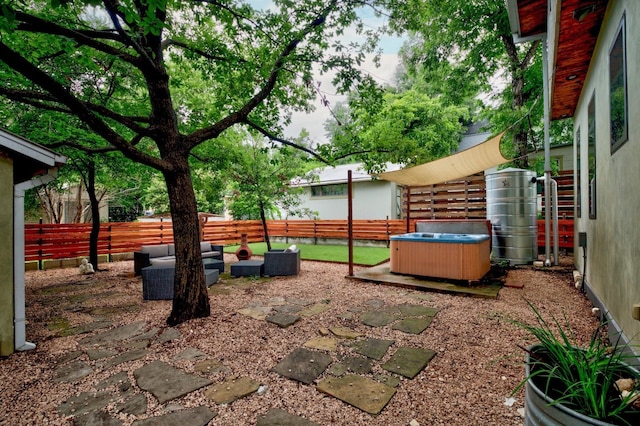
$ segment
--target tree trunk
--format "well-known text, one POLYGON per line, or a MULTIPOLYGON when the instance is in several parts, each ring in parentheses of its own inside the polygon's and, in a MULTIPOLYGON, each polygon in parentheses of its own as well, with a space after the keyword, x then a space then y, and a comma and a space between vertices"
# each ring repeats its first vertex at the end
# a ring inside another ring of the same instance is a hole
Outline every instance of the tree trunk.
MULTIPOLYGON (((516 153, 516 157, 513 162, 515 166, 524 169, 528 169, 529 167, 527 143, 527 129, 523 123, 519 123, 514 130, 514 145, 516 153)), ((512 83, 513 105, 514 110, 519 111, 525 106, 525 101, 523 92, 524 86, 524 78, 521 72, 515 72, 512 78, 512 83)))
POLYGON ((267 247, 267 251, 271 251, 270 237, 269 237, 266 217, 264 209, 264 205, 261 201, 260 204, 260 215, 262 223, 263 229, 264 239, 266 243, 267 247))
POLYGON ((85 184, 90 201, 92 226, 91 228, 89 246, 89 261, 93 266, 96 271, 99 270, 98 263, 98 240, 100 228, 100 222, 99 201, 96 194, 95 177, 95 163, 92 159, 86 163, 87 168, 87 172, 85 184))
POLYGON ((174 295, 171 313, 167 320, 168 325, 173 326, 195 318, 206 317, 210 315, 210 309, 209 298, 204 277, 204 270, 201 255, 200 244, 199 221, 195 196, 190 174, 189 166, 185 157, 172 173, 164 173, 169 197, 174 235, 176 262, 175 266, 174 295))

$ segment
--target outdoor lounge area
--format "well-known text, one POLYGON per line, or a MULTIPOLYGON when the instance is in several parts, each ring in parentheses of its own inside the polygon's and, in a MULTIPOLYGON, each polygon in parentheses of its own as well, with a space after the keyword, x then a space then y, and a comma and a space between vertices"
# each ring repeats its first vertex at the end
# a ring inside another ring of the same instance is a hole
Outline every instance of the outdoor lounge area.
MULTIPOLYGON (((174 244, 157 244, 155 245, 142 245, 139 251, 134 252, 134 272, 136 276, 140 275, 143 268, 153 265, 175 265, 175 248, 174 244)), ((209 242, 200 242, 202 259, 212 259, 223 260, 223 245, 213 245, 209 242)))

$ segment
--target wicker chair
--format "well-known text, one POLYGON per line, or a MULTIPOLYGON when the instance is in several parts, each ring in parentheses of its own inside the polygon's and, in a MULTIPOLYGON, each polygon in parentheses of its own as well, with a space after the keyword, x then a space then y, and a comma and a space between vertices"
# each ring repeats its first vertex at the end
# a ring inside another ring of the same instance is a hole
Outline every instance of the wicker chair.
POLYGON ((288 250, 272 250, 264 253, 264 276, 277 276, 298 275, 300 271, 300 249, 291 250, 287 249, 288 250))

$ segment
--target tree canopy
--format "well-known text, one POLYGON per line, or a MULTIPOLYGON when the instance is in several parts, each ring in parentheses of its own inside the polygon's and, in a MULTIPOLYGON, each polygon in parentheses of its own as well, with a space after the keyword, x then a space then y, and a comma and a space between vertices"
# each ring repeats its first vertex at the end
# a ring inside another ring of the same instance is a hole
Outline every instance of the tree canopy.
POLYGON ((209 141, 217 141, 238 125, 286 145, 311 150, 282 138, 282 130, 289 122, 293 111, 309 109, 311 100, 318 96, 313 73, 335 72, 334 85, 341 94, 356 89, 362 93, 376 91, 375 83, 357 69, 367 54, 374 51, 379 33, 387 28, 373 29, 362 22, 359 11, 367 7, 376 14, 388 13, 388 21, 398 25, 401 20, 397 12, 404 3, 393 0, 299 1, 275 0, 271 9, 259 10, 242 1, 196 1, 164 0, 149 2, 134 0, 36 0, 27 2, 0 0, 0 97, 73 119, 59 120, 71 127, 79 123, 96 136, 91 142, 92 149, 116 149, 129 159, 158 170, 165 179, 173 221, 176 249, 176 266, 173 307, 167 323, 176 324, 196 317, 209 316, 210 310, 199 250, 197 204, 192 182, 190 159, 198 147, 209 141), (362 37, 360 42, 345 39, 346 30, 354 31, 362 37))

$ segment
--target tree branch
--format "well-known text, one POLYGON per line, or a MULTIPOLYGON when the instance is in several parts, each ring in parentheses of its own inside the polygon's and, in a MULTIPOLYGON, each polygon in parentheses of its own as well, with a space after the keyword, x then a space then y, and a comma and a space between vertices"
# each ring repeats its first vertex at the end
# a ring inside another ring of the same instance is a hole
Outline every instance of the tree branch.
POLYGON ((308 148, 303 146, 279 137, 253 122, 245 118, 244 123, 265 136, 271 140, 278 142, 284 145, 290 146, 299 150, 306 152, 325 164, 330 164, 330 162, 318 154, 314 151, 308 148))
POLYGON ((196 146, 203 141, 217 137, 222 132, 236 123, 245 122, 249 114, 269 96, 274 89, 279 75, 285 65, 286 60, 296 49, 299 43, 303 41, 307 35, 319 27, 323 26, 328 15, 332 12, 336 5, 337 0, 333 0, 317 16, 314 20, 296 34, 282 50, 274 64, 268 77, 258 92, 251 98, 237 111, 230 114, 210 127, 204 128, 193 133, 187 137, 187 142, 191 148, 196 146))

